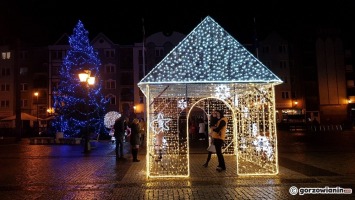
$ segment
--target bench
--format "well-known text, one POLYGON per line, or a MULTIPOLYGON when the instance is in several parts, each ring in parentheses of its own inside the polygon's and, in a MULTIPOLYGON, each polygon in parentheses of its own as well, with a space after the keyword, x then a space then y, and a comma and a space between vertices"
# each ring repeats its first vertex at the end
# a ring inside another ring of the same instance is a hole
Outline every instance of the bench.
POLYGON ((60 138, 58 139, 60 144, 80 144, 81 142, 81 138, 60 138))
POLYGON ((0 137, 0 144, 11 144, 16 143, 16 137, 0 137))
POLYGON ((97 143, 99 140, 100 134, 93 134, 89 141, 91 149, 95 149, 97 147, 97 143))
POLYGON ((30 138, 30 144, 53 144, 55 140, 54 139, 53 137, 32 137, 34 138, 30 138))

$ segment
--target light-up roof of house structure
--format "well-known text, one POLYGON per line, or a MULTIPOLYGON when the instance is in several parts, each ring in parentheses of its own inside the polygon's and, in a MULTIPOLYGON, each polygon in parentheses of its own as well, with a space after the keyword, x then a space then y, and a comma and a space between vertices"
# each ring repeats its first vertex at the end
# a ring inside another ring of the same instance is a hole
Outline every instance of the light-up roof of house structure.
POLYGON ((280 79, 235 39, 210 17, 208 16, 189 34, 159 63, 137 84, 140 86, 150 84, 165 84, 178 83, 182 84, 216 83, 272 83, 279 84, 283 82, 280 79))

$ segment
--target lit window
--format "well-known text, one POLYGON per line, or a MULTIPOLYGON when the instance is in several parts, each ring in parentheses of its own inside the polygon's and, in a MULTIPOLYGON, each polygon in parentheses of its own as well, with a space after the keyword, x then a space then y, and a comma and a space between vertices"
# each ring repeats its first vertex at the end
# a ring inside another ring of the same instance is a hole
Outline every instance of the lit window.
POLYGON ((11 57, 11 52, 2 52, 2 59, 6 60, 4 59, 10 59, 11 57))
POLYGON ((347 85, 350 89, 350 87, 354 87, 355 85, 354 84, 354 80, 347 80, 347 85))

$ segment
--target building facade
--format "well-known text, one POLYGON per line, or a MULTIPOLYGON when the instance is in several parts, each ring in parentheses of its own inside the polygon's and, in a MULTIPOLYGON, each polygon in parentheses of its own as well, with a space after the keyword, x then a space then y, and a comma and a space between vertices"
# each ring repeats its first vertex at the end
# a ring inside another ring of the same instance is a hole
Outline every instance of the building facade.
MULTIPOLYGON (((342 123, 346 121, 354 121, 355 115, 355 78, 353 68, 354 60, 351 47, 337 34, 322 33, 309 38, 307 42, 286 37, 275 32, 272 32, 260 40, 255 56, 272 71, 283 80, 283 84, 275 87, 276 110, 278 122, 303 122, 315 119, 322 123, 342 123)), ((0 119, 14 115, 18 106, 21 111, 43 119, 50 119, 55 112, 52 107, 56 89, 60 80, 59 71, 63 60, 69 47, 67 34, 63 34, 55 43, 46 47, 28 47, 16 45, 0 47, 1 56, 0 63, 0 119), (38 96, 34 96, 35 92, 38 92, 38 96)), ((139 117, 145 117, 145 97, 137 86, 138 82, 185 38, 184 34, 176 32, 165 33, 160 31, 145 38, 143 42, 126 45, 116 44, 101 32, 91 40, 91 44, 98 53, 102 65, 101 70, 101 78, 104 84, 103 92, 106 98, 110 100, 108 111, 116 111, 130 115, 134 113, 139 117)), ((13 126, 13 122, 0 121, 1 127, 13 126)), ((24 122, 26 127, 34 127, 34 121, 24 122)), ((46 127, 45 121, 40 127, 46 127)))

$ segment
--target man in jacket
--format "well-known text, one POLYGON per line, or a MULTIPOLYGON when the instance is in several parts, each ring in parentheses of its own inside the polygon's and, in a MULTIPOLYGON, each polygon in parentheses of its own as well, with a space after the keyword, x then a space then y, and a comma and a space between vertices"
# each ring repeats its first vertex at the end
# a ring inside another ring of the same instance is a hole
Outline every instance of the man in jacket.
POLYGON ((126 125, 127 127, 126 121, 124 116, 122 116, 116 120, 114 124, 114 135, 116 139, 116 148, 115 146, 116 159, 122 159, 124 158, 123 147, 123 143, 125 135, 126 125))

